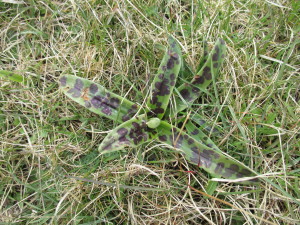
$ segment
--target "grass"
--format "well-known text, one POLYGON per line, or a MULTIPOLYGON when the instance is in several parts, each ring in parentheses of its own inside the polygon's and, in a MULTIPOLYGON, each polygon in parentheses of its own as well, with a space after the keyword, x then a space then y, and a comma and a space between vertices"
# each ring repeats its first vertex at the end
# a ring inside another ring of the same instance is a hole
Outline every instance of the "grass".
POLYGON ((266 224, 261 218, 275 224, 298 224, 300 220, 299 162, 300 158, 300 112, 299 39, 300 25, 299 13, 300 5, 297 0, 285 1, 138 1, 123 0, 117 1, 37 1, 31 0, 24 4, 19 1, 10 1, 15 3, 0 3, 0 70, 10 71, 25 78, 22 83, 0 77, 0 223, 7 224, 243 224, 266 224), (269 176, 257 187, 209 181, 209 174, 186 162, 182 155, 158 145, 151 144, 98 157, 97 148, 108 131, 116 125, 104 118, 96 116, 65 97, 58 89, 57 79, 62 74, 70 74, 84 77, 98 82, 109 89, 136 102, 143 102, 163 54, 162 46, 166 44, 167 33, 173 34, 180 42, 187 61, 195 70, 202 53, 202 40, 207 40, 210 46, 220 37, 226 41, 228 51, 220 76, 193 109, 221 130, 221 135, 212 138, 224 152, 243 162, 260 174, 269 176), (201 191, 210 193, 204 196, 201 191), (192 174, 185 171, 197 171, 192 174))

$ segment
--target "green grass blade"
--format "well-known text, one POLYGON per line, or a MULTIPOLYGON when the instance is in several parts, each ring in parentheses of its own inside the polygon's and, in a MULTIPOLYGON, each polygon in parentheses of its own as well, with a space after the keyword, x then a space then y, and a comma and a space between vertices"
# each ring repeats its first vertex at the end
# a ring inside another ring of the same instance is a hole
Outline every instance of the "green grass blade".
MULTIPOLYGON (((197 165, 205 170, 212 175, 216 177, 223 177, 227 179, 235 179, 254 176, 255 174, 246 167, 240 163, 232 160, 213 148, 209 148, 209 147, 199 142, 190 136, 186 133, 177 128, 172 126, 166 122, 162 122, 158 128, 158 140, 173 147, 178 150, 182 151, 187 159, 193 164, 197 165)), ((256 178, 240 183, 249 184, 256 184, 260 181, 256 178)))
POLYGON ((158 70, 157 74, 154 79, 151 86, 151 93, 147 100, 147 105, 151 111, 148 112, 148 116, 162 118, 165 112, 169 102, 170 96, 172 94, 177 78, 181 65, 181 52, 180 48, 178 44, 174 39, 170 37, 169 40, 169 47, 165 54, 158 70))
POLYGON ((138 105, 120 96, 109 91, 102 86, 86 79, 75 76, 69 75, 64 75, 59 79, 59 83, 62 90, 67 96, 76 102, 93 112, 97 114, 119 122, 123 122, 128 120, 138 112, 138 105))
POLYGON ((221 39, 219 39, 216 44, 213 50, 212 50, 203 66, 197 73, 194 77, 191 83, 187 83, 182 85, 178 88, 181 98, 178 95, 176 98, 176 105, 175 110, 171 113, 175 114, 185 109, 197 99, 200 95, 200 91, 206 89, 207 87, 217 75, 220 67, 223 61, 225 54, 225 48, 226 50, 225 42, 221 39), (181 100, 184 99, 185 101, 181 100))
POLYGON ((197 70, 195 71, 200 71, 203 66, 206 62, 208 60, 209 54, 208 44, 207 41, 205 41, 203 42, 203 46, 204 52, 203 50, 203 55, 197 67, 197 70))
POLYGON ((2 77, 8 79, 12 81, 15 81, 20 83, 24 81, 25 80, 23 76, 20 75, 10 71, 2 70, 0 72, 0 77, 2 77))
POLYGON ((141 116, 133 118, 123 123, 111 131, 105 138, 99 147, 99 151, 103 154, 114 151, 120 150, 126 147, 135 147, 140 145, 151 140, 156 137, 156 130, 148 128, 147 123, 145 119, 145 115, 141 115, 141 116))

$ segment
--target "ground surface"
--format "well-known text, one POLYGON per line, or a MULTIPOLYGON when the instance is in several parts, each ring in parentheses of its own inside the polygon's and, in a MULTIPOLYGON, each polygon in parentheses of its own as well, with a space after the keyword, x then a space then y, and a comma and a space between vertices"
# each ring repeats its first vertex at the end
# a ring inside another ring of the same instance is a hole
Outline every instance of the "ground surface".
POLYGON ((25 82, 19 83, 0 77, 0 223, 25 224, 234 224, 266 224, 260 217, 274 224, 296 224, 300 222, 299 160, 300 118, 299 33, 299 1, 218 1, 176 0, 134 1, 130 0, 58 1, 37 1, 31 0, 24 4, 20 1, 6 1, 11 3, 0 3, 0 70, 11 71, 25 77, 25 82), (68 99, 58 89, 57 79, 62 74, 71 74, 94 80, 107 88, 136 102, 142 102, 162 56, 168 33, 172 34, 180 41, 186 61, 195 69, 203 51, 202 46, 203 40, 207 40, 210 48, 220 36, 227 43, 227 55, 219 77, 209 90, 194 107, 200 115, 221 129, 221 135, 212 138, 221 149, 260 174, 270 175, 258 187, 224 183, 209 183, 210 175, 185 161, 181 154, 158 146, 154 143, 99 157, 97 149, 103 138, 116 124, 92 113, 68 99), (227 203, 223 203, 189 188, 188 185, 200 191, 208 192, 227 203), (95 181, 106 182, 111 185, 96 184, 95 181), (90 180, 77 180, 71 177, 85 178, 90 180))

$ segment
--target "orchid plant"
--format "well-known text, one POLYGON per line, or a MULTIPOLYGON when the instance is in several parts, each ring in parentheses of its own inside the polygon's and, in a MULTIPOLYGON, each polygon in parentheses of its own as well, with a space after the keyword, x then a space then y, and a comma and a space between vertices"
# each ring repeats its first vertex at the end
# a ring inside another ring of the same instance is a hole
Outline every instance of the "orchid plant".
POLYGON ((190 107, 200 94, 216 77, 225 55, 226 46, 223 40, 219 39, 209 54, 207 44, 204 47, 204 55, 198 67, 198 72, 194 74, 186 64, 182 56, 179 45, 175 39, 169 37, 167 49, 152 83, 150 89, 149 94, 144 104, 137 104, 106 89, 102 86, 86 79, 71 75, 64 75, 60 77, 59 82, 62 91, 70 98, 91 111, 97 114, 108 118, 120 124, 116 127, 107 135, 99 146, 99 150, 101 154, 119 150, 128 147, 135 147, 154 140, 161 142, 182 153, 188 161, 202 168, 215 177, 229 179, 250 178, 242 183, 254 184, 259 182, 258 178, 253 177, 255 174, 245 166, 223 154, 214 142, 200 129, 204 121, 197 119, 197 115, 189 117, 183 118, 182 127, 179 128, 171 124, 176 124, 176 115, 180 112, 190 107), (191 81, 176 87, 176 83, 177 77, 182 75, 188 73, 193 77, 191 81), (170 105, 170 100, 173 95, 175 99, 174 103, 170 105))

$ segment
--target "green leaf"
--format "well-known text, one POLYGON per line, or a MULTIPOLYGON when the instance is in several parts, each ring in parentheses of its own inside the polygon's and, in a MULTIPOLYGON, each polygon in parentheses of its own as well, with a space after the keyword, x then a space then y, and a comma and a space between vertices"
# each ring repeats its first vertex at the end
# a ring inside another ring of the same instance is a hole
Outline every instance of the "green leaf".
POLYGON ((0 73, 0 77, 3 77, 12 81, 21 82, 23 82, 25 80, 24 77, 18 74, 11 72, 12 71, 1 70, 0 73))
POLYGON ((220 131, 218 127, 216 126, 213 127, 212 123, 202 117, 197 114, 194 114, 190 119, 196 124, 200 127, 198 128, 208 133, 211 133, 215 135, 215 136, 220 135, 221 132, 220 131))
POLYGON ((212 50, 203 66, 197 73, 192 80, 191 83, 187 83, 180 86, 178 89, 179 92, 184 101, 178 96, 176 98, 176 106, 173 115, 183 110, 189 106, 200 96, 200 91, 206 89, 208 85, 212 82, 213 78, 217 78, 218 71, 223 61, 225 54, 225 48, 226 50, 225 42, 221 39, 219 39, 216 44, 213 50, 212 50))
POLYGON ((197 140, 210 148, 213 148, 217 150, 218 148, 216 144, 199 128, 198 128, 190 121, 188 121, 185 126, 185 127, 187 130, 189 135, 196 140, 197 140))
POLYGON ((207 41, 204 41, 203 44, 203 56, 200 61, 197 67, 197 71, 201 71, 200 70, 206 62, 208 60, 209 54, 208 44, 207 41))
POLYGON ((68 75, 64 75, 59 79, 59 83, 62 90, 67 96, 76 102, 85 107, 91 111, 97 114, 119 122, 124 122, 130 119, 137 113, 139 109, 138 105, 120 96, 109 91, 102 86, 93 82, 76 76, 68 75))
POLYGON ((119 150, 125 147, 135 147, 140 145, 146 142, 150 141, 156 137, 156 129, 151 129, 147 126, 147 122, 144 114, 137 117, 131 119, 123 123, 111 131, 105 138, 99 147, 99 151, 103 154, 110 152, 119 150))
MULTIPOLYGON (((220 153, 219 151, 202 144, 190 136, 186 133, 175 127, 174 127, 167 123, 162 121, 159 127, 157 128, 158 132, 158 140, 163 143, 167 144, 182 152, 186 156, 184 157, 193 164, 197 165, 201 167, 212 175, 218 177, 223 177, 227 179, 235 179, 254 176, 255 174, 246 167, 240 163, 235 161, 220 153)), ((256 178, 250 179, 252 180, 242 182, 240 183, 251 184, 255 184, 260 181, 256 178)))
MULTIPOLYGON (((218 182, 210 180, 209 181, 207 187, 204 189, 206 189, 206 193, 210 195, 214 195, 213 194, 215 191, 218 185, 218 182)), ((205 195, 204 198, 207 198, 205 195)))
POLYGON ((147 100, 147 105, 150 111, 147 114, 148 116, 162 118, 165 112, 169 102, 170 96, 173 91, 181 65, 181 52, 180 48, 178 44, 174 39, 170 37, 169 40, 169 48, 166 52, 161 63, 159 68, 157 74, 154 79, 151 86, 151 93, 147 100))

